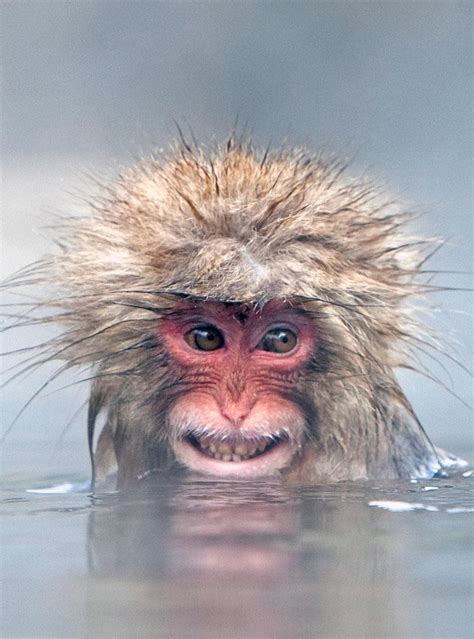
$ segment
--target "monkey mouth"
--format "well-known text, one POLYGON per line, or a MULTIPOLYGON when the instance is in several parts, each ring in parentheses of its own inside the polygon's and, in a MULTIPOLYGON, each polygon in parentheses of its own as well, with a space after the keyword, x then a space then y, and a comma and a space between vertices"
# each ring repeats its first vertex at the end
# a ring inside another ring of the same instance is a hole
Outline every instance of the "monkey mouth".
POLYGON ((233 441, 229 439, 222 441, 216 440, 209 436, 199 437, 189 433, 186 438, 189 443, 200 452, 214 459, 229 462, 240 462, 255 458, 264 454, 288 439, 287 435, 274 435, 247 440, 242 439, 233 441))
POLYGON ((208 475, 233 478, 251 478, 272 475, 290 463, 297 450, 298 446, 286 433, 282 432, 253 436, 244 436, 240 433, 228 435, 190 432, 186 432, 172 442, 177 459, 189 469, 208 475))

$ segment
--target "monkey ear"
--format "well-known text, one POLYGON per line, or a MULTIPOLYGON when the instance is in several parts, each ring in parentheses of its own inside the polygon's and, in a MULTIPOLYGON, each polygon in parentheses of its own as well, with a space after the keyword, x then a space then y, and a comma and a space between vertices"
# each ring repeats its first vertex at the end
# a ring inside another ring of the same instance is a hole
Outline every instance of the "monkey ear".
POLYGON ((372 469, 369 468, 369 474, 378 478, 392 476, 411 479, 432 477, 442 469, 442 464, 435 448, 429 439, 410 405, 398 385, 394 385, 390 391, 385 391, 382 395, 380 404, 382 427, 385 436, 380 439, 385 444, 383 454, 374 456, 372 469), (387 463, 392 472, 387 473, 387 463))

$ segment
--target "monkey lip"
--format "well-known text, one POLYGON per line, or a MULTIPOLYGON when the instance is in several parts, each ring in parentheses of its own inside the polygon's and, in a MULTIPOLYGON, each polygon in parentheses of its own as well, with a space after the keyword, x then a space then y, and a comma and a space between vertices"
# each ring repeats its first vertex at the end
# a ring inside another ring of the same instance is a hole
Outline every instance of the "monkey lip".
POLYGON ((247 478, 271 475, 285 466, 291 461, 296 450, 295 444, 283 433, 274 433, 263 436, 257 436, 253 438, 239 436, 217 437, 206 434, 188 433, 173 442, 177 458, 189 468, 205 474, 224 477, 247 478))

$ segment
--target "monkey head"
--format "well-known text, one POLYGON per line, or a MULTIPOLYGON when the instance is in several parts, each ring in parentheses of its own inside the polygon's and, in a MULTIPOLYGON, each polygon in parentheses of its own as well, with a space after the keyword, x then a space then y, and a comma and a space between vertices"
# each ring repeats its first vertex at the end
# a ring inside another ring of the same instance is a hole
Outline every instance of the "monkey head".
POLYGON ((351 479, 427 477, 441 469, 439 457, 423 430, 395 378, 394 368, 412 365, 411 355, 422 339, 410 301, 425 292, 421 270, 426 257, 422 242, 404 230, 409 216, 370 182, 348 178, 342 165, 297 151, 258 154, 249 144, 233 141, 211 152, 182 146, 162 161, 151 159, 128 171, 91 203, 91 216, 72 220, 59 240, 60 252, 37 266, 36 282, 54 282, 58 291, 48 303, 58 311, 47 319, 63 325, 63 333, 45 346, 48 358, 66 360, 66 366, 93 366, 88 423, 90 447, 94 449, 94 431, 99 413, 106 419, 93 455, 97 480, 116 469, 121 487, 162 469, 179 469, 222 478, 280 477, 287 480, 313 483, 351 479))

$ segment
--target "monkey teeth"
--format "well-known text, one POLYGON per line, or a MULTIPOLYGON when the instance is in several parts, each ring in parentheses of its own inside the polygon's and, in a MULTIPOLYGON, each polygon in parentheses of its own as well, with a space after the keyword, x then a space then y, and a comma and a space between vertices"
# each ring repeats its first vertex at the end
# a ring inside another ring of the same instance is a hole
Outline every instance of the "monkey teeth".
POLYGON ((254 458, 266 452, 282 441, 281 437, 250 442, 241 441, 233 443, 229 441, 216 441, 209 437, 198 438, 189 434, 187 438, 193 446, 209 457, 227 462, 240 462, 254 458))

